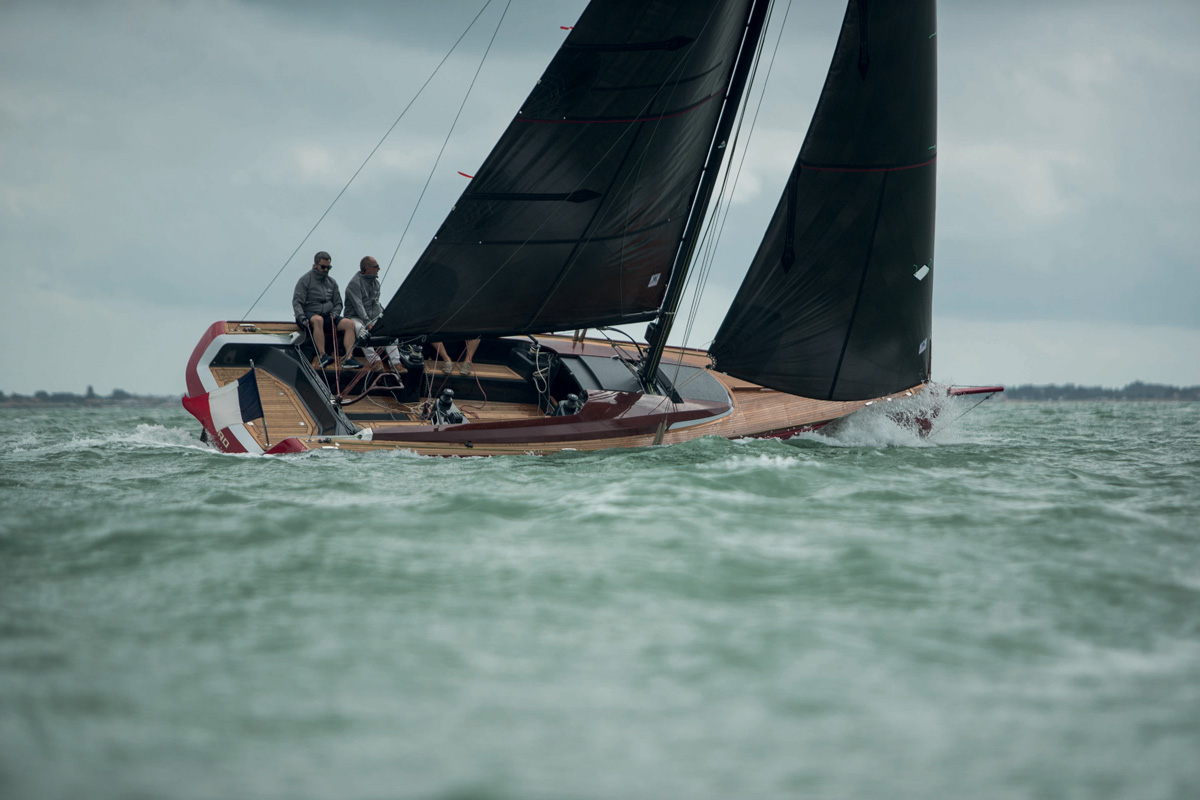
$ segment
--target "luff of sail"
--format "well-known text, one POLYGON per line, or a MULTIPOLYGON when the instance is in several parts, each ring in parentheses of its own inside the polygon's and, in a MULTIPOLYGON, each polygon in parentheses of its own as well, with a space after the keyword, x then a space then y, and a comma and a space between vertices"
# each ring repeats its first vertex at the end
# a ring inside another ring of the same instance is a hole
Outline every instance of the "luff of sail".
POLYGON ((434 340, 481 334, 531 333, 615 324, 652 318, 662 301, 668 271, 692 202, 748 14, 750 0, 593 0, 520 110, 387 307, 376 332, 390 336, 427 335, 434 340))
POLYGON ((856 400, 885 395, 923 382, 929 377, 934 231, 936 135, 936 12, 934 0, 850 0, 833 60, 804 144, 759 250, 711 348, 718 370, 792 394, 828 400, 856 400))

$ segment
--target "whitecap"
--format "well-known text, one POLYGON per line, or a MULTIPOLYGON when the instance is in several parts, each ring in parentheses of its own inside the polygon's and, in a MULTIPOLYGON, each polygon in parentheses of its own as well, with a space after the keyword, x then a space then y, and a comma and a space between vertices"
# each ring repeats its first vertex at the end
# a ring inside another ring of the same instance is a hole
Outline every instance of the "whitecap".
POLYGON ((815 431, 801 434, 792 438, 838 447, 862 448, 879 447, 932 447, 965 441, 964 415, 982 401, 980 397, 951 397, 946 394, 947 386, 932 385, 924 391, 916 395, 891 401, 878 401, 848 416, 835 421, 815 431), (920 419, 932 420, 932 429, 924 434, 916 421, 920 419))

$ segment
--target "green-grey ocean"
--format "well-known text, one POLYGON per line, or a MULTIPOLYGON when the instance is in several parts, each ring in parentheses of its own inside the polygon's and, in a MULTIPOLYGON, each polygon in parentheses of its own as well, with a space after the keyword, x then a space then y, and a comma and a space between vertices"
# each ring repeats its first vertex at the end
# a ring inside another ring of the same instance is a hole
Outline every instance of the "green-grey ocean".
POLYGON ((624 452, 464 460, 331 452, 276 458, 225 456, 200 445, 197 424, 179 408, 0 409, 0 798, 26 798, 1130 798, 1200 798, 1200 403, 1006 403, 993 400, 924 441, 877 416, 787 442, 713 440, 624 452))

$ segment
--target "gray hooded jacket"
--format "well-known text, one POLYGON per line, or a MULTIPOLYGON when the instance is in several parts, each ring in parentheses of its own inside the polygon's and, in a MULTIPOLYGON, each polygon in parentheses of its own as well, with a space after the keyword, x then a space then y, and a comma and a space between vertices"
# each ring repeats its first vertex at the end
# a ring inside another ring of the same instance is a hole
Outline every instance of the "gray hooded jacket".
POLYGON ((380 288, 377 276, 369 275, 359 272, 354 275, 349 281, 345 292, 345 303, 346 315, 365 324, 369 323, 378 317, 382 312, 380 300, 380 288))
POLYGON ((315 314, 326 316, 334 315, 339 316, 342 310, 342 301, 337 282, 333 278, 314 269, 310 269, 297 282, 293 295, 293 308, 295 316, 308 318, 315 314))

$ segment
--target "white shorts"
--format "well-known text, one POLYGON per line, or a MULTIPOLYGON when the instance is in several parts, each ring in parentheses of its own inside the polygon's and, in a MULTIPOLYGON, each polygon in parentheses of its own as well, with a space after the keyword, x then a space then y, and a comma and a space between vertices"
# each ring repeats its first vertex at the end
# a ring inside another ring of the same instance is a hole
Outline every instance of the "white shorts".
MULTIPOLYGON (((400 365, 402 362, 397 345, 391 344, 386 347, 386 353, 390 361, 394 365, 400 365)), ((377 353, 377 348, 369 347, 363 349, 367 362, 372 364, 379 361, 379 357, 377 353)), ((356 338, 361 338, 367 331, 366 326, 359 319, 352 319, 355 328, 356 338)))

